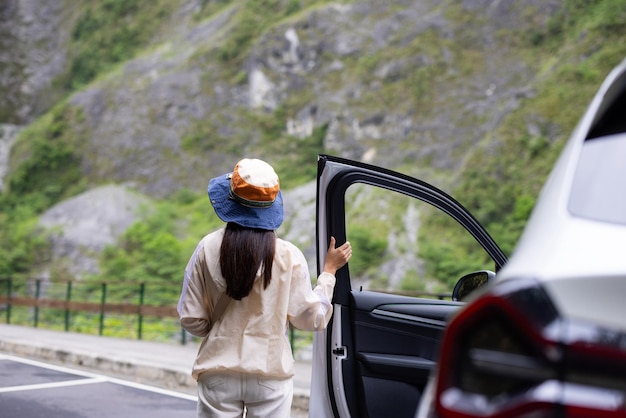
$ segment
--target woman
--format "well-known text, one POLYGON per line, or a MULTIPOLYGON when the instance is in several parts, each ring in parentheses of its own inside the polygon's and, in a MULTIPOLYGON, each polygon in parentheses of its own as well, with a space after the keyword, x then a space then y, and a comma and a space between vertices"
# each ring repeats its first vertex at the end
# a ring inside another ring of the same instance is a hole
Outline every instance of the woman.
POLYGON ((258 159, 243 159, 237 163, 233 172, 210 180, 208 194, 215 212, 227 226, 205 236, 199 243, 186 268, 182 292, 178 307, 182 327, 192 334, 204 337, 191 373, 198 382, 198 417, 242 417, 246 409, 246 417, 289 417, 293 392, 294 361, 288 338, 288 322, 300 329, 314 331, 325 329, 332 314, 331 300, 334 288, 336 271, 347 263, 352 253, 349 241, 335 249, 335 238, 331 239, 322 274, 318 277, 315 289, 311 289, 308 265, 301 251, 288 241, 277 238, 275 231, 283 221, 283 204, 278 177, 270 165, 258 159))

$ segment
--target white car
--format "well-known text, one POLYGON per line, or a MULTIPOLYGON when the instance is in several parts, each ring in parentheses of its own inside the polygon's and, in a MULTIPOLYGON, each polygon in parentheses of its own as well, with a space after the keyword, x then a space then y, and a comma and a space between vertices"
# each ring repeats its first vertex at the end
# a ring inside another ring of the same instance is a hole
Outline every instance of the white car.
POLYGON ((438 359, 438 367, 417 416, 421 417, 626 417, 626 60, 610 73, 570 138, 545 185, 516 248, 507 264, 488 285, 479 290, 450 322, 445 332, 438 359))
POLYGON ((455 300, 439 300, 366 290, 350 276, 350 264, 338 272, 333 319, 324 333, 315 333, 310 417, 406 417, 433 418, 462 417, 626 417, 626 221, 626 60, 608 76, 564 149, 541 194, 510 261, 486 231, 458 202, 438 189, 413 178, 370 165, 322 155, 318 162, 317 227, 318 269, 332 234, 340 243, 351 237, 349 215, 351 205, 371 206, 383 217, 387 216, 380 195, 363 205, 363 192, 350 196, 351 187, 372 188, 408 199, 407 206, 419 201, 455 220, 482 247, 489 265, 460 279, 453 293, 455 300))

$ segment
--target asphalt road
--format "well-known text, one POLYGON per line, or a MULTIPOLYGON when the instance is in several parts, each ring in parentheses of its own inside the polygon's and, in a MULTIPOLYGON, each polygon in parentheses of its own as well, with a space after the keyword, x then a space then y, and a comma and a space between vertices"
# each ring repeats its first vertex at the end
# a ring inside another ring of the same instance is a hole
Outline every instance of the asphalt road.
POLYGON ((89 373, 6 355, 0 355, 0 415, 4 418, 119 418, 127 417, 140 418, 157 418, 164 417, 195 418, 196 404, 195 396, 130 382, 93 373, 89 373))

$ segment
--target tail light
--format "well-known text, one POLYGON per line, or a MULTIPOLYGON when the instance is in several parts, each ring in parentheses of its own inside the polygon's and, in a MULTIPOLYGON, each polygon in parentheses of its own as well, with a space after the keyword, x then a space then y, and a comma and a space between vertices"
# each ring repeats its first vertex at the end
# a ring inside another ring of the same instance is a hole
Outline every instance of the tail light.
POLYGON ((498 284, 465 307, 449 324, 442 343, 438 365, 435 407, 439 418, 507 417, 539 418, 550 417, 626 417, 626 359, 625 344, 619 345, 617 336, 613 335, 614 343, 610 345, 597 327, 573 325, 562 320, 546 293, 534 280, 516 280, 498 284))

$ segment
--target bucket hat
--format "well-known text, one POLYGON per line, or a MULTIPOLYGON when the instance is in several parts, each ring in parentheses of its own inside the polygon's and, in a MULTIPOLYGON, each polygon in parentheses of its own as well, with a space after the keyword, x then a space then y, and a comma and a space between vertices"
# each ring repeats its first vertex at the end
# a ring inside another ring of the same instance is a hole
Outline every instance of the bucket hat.
POLYGON ((279 179, 271 165, 264 161, 259 159, 244 158, 237 163, 232 172, 210 179, 208 187, 208 195, 215 212, 220 219, 225 222, 232 222, 245 227, 269 230, 275 230, 282 224, 284 213, 282 195, 280 191, 279 179))

